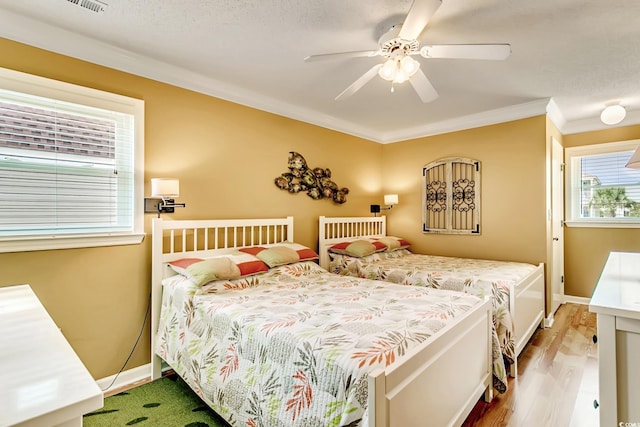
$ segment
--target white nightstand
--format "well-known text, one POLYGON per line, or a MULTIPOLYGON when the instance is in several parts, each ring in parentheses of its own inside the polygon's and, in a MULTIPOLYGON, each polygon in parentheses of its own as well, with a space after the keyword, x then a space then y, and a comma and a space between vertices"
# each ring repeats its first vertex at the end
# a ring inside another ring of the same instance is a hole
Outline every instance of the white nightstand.
POLYGON ((640 253, 611 252, 605 265, 590 302, 590 311, 597 313, 597 320, 600 426, 605 427, 622 425, 640 425, 640 348, 640 253))
POLYGON ((28 284, 0 288, 0 427, 14 426, 27 427, 82 427, 82 415, 103 407, 103 393, 44 308, 28 284))

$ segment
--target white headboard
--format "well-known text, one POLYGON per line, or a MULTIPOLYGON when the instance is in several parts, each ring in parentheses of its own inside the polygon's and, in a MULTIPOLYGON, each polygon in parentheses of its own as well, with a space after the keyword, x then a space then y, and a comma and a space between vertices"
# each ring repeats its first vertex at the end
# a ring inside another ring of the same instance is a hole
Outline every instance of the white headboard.
POLYGON ((263 219, 184 220, 164 220, 160 218, 154 218, 152 228, 152 282, 151 286, 152 298, 151 333, 151 379, 159 378, 161 374, 161 360, 155 354, 155 336, 159 322, 162 299, 162 280, 170 273, 166 265, 170 261, 188 257, 201 258, 219 254, 232 252, 242 247, 294 241, 293 216, 283 218, 263 219))
POLYGON ((382 237, 386 236, 386 216, 374 217, 331 217, 319 216, 319 247, 320 265, 324 268, 328 269, 330 260, 327 248, 331 245, 337 243, 350 240, 356 240, 360 238, 373 237, 382 237))

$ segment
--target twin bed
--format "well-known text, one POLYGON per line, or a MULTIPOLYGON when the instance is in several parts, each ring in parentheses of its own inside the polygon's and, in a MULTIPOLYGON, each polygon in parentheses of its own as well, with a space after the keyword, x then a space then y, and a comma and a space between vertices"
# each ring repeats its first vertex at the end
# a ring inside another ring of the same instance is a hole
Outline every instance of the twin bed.
MULTIPOLYGON (((410 286, 328 272, 324 267, 327 263, 326 245, 334 238, 359 238, 338 233, 333 225, 323 234, 319 253, 294 243, 293 217, 270 219, 168 221, 154 218, 152 253, 152 380, 160 377, 163 366, 174 369, 207 404, 233 426, 460 426, 481 396, 490 402, 496 377, 496 364, 501 358, 493 317, 492 298, 422 286, 410 286)), ((332 223, 333 219, 321 218, 321 224, 332 223)), ((384 229, 377 229, 375 235, 384 236, 384 229)), ((532 294, 531 285, 524 293, 532 294)))
POLYGON ((344 242, 365 241, 394 241, 386 234, 386 217, 337 217, 333 218, 321 216, 319 220, 319 243, 320 265, 333 273, 380 280, 407 285, 423 286, 461 291, 478 296, 490 295, 492 301, 494 321, 499 337, 501 350, 513 376, 517 374, 517 358, 543 319, 545 295, 543 264, 534 265, 526 263, 484 260, 414 254, 402 246, 411 243, 399 238, 397 245, 369 255, 363 254, 356 256, 333 251, 332 247, 344 248, 344 242))
POLYGON ((482 394, 489 401, 492 396, 492 313, 490 300, 457 292, 405 286, 332 274, 321 268, 305 248, 293 246, 300 260, 259 257, 274 264, 262 273, 251 256, 258 258, 263 250, 288 245, 294 241, 292 217, 278 219, 170 221, 154 218, 152 253, 152 379, 159 378, 164 362, 181 376, 201 398, 233 426, 354 426, 461 425, 482 394), (192 270, 193 277, 177 272, 195 260, 189 267, 210 262, 231 278, 202 282, 202 269, 192 270))

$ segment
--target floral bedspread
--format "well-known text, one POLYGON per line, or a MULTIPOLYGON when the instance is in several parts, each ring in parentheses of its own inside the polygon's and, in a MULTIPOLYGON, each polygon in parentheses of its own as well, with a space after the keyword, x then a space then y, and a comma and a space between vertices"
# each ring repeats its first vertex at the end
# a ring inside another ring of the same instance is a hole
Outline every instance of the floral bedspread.
POLYGON ((155 351, 217 412, 235 426, 348 426, 367 425, 367 374, 374 369, 388 365, 436 332, 456 316, 465 312, 482 300, 460 292, 438 291, 422 287, 408 287, 332 274, 311 261, 273 268, 267 273, 235 280, 214 282, 199 288, 183 276, 176 275, 164 280, 162 310, 155 351))
POLYGON ((494 315, 494 323, 502 352, 508 364, 513 363, 515 356, 515 345, 514 328, 510 310, 510 288, 536 269, 535 265, 523 263, 461 258, 415 254, 406 249, 402 249, 391 252, 382 252, 359 258, 330 253, 331 262, 328 270, 338 274, 386 281, 400 284, 460 291, 482 297, 488 295, 492 296, 494 315))

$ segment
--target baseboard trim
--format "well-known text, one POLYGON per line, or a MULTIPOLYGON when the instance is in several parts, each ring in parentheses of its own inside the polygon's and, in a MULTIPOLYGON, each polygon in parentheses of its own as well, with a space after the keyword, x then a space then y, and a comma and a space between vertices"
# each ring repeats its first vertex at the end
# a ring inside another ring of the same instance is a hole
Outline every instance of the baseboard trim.
POLYGON ((113 375, 112 376, 97 380, 97 384, 103 392, 131 385, 140 381, 146 380, 150 378, 151 366, 149 363, 141 366, 124 371, 119 374, 113 375))
POLYGON ((544 327, 547 328, 551 328, 553 325, 555 320, 554 315, 554 313, 550 313, 544 320, 544 327))
POLYGON ((590 303, 590 298, 585 297, 581 297, 568 295, 564 295, 564 302, 574 303, 578 304, 589 305, 590 303))

